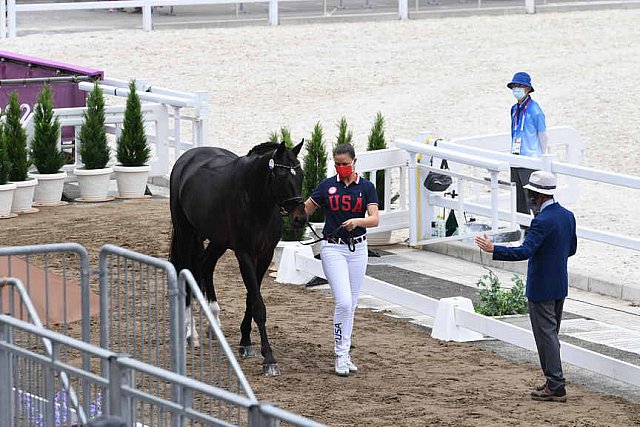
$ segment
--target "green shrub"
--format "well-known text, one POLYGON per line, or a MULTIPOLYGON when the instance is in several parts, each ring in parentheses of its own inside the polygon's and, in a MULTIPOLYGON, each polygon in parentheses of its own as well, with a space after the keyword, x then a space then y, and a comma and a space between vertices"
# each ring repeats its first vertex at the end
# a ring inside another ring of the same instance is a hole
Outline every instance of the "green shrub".
POLYGON ((342 117, 338 122, 338 126, 339 130, 337 138, 337 145, 346 144, 352 144, 352 139, 353 135, 352 131, 348 128, 348 124, 346 118, 342 117))
POLYGON ((117 141, 117 151, 116 156, 119 163, 124 166, 144 166, 150 158, 151 152, 147 142, 144 126, 144 119, 141 110, 141 102, 136 90, 135 79, 129 82, 129 94, 127 98, 122 132, 117 141))
MULTIPOLYGON (((386 142, 384 131, 385 120, 381 112, 378 112, 376 116, 368 138, 367 151, 379 150, 388 148, 386 142)), ((385 170, 376 171, 376 182, 375 184, 379 202, 378 203, 379 210, 385 210, 384 200, 385 188, 385 170)), ((366 172, 364 175, 366 179, 370 179, 370 173, 366 172)))
MULTIPOLYGON (((317 122, 311 135, 311 139, 306 143, 306 153, 303 160, 304 177, 302 187, 302 196, 304 200, 307 200, 319 183, 327 177, 327 164, 328 154, 325 145, 323 129, 321 123, 317 122)), ((324 222, 324 215, 322 209, 318 209, 310 216, 309 221, 319 223, 324 222)))
POLYGON ((39 174, 57 174, 65 163, 65 157, 63 152, 59 148, 60 124, 59 118, 54 116, 53 107, 53 99, 51 89, 48 85, 44 85, 43 89, 39 94, 34 109, 34 134, 31 144, 31 158, 39 174))
POLYGON ((79 140, 80 144, 79 151, 83 164, 86 169, 102 169, 106 167, 110 157, 110 150, 108 145, 105 127, 105 104, 102 90, 96 81, 93 89, 89 94, 87 101, 87 110, 83 115, 84 120, 79 135, 79 140))
MULTIPOLYGON (((282 236, 281 241, 299 241, 304 237, 305 227, 298 228, 294 227, 291 223, 288 215, 283 216, 282 236)), ((269 142, 280 143, 284 141, 287 148, 293 148, 293 144, 290 131, 287 127, 281 127, 280 134, 273 132, 269 135, 269 142)))
POLYGON ((4 133, 4 126, 0 126, 0 185, 4 185, 8 182, 10 174, 11 169, 11 165, 7 151, 6 140, 4 133))
POLYGON ((28 157, 26 132, 20 121, 21 114, 17 91, 10 94, 9 103, 5 111, 6 117, 4 127, 4 131, 8 157, 11 167, 9 177, 9 181, 26 181, 28 178, 28 170, 31 163, 28 157))
POLYGON ((479 295, 482 302, 481 306, 475 308, 475 311, 481 314, 489 316, 499 316, 517 314, 524 314, 528 312, 527 299, 524 292, 525 286, 522 277, 514 274, 511 280, 514 284, 511 289, 505 289, 501 288, 499 279, 492 271, 482 276, 476 284, 479 289, 479 295))

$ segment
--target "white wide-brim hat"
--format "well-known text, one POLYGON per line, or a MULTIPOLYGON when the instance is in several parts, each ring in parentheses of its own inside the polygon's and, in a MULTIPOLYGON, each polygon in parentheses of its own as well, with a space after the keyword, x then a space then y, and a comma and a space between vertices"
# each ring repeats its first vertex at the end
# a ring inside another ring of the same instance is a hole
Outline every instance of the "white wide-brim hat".
POLYGON ((556 188, 556 178, 554 174, 544 171, 536 171, 531 174, 529 179, 529 183, 522 188, 524 188, 537 193, 548 195, 554 195, 556 188))

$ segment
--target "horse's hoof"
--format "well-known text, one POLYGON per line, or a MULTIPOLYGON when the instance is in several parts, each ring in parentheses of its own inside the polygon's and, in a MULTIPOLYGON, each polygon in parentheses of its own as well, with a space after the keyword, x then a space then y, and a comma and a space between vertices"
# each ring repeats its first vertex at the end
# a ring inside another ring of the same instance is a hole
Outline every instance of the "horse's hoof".
POLYGON ((216 340, 217 338, 213 329, 214 328, 207 328, 206 334, 208 338, 212 340, 216 340))
POLYGON ((256 351, 253 345, 249 345, 245 346, 240 346, 239 349, 239 354, 241 358, 249 358, 256 357, 257 355, 256 351))
POLYGON ((263 367, 263 374, 268 377, 271 377, 278 376, 282 375, 282 372, 277 363, 272 363, 274 364, 264 364, 263 367))
POLYGON ((187 346, 190 347, 195 348, 199 348, 200 346, 200 342, 198 338, 191 337, 187 337, 186 340, 187 346))

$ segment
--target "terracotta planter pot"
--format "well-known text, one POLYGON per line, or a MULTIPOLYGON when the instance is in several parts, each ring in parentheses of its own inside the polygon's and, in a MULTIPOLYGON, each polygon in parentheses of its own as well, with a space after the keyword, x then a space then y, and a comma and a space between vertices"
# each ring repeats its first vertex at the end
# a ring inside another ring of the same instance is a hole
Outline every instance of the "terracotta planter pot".
POLYGON ((120 198, 144 198, 146 186, 148 175, 150 170, 150 166, 123 166, 117 165, 112 167, 116 174, 116 179, 120 198))
POLYGON ((8 218, 16 215, 11 215, 11 210, 14 192, 16 188, 16 184, 12 183, 0 185, 0 218, 8 218))
POLYGON ((78 180, 80 191, 80 197, 79 201, 90 202, 108 201, 114 198, 108 196, 109 187, 111 174, 114 170, 110 167, 106 168, 98 169, 91 169, 77 168, 73 171, 78 180))
POLYGON ((25 181, 12 182, 16 185, 16 189, 14 190, 11 211, 13 213, 19 214, 37 212, 38 210, 33 208, 34 193, 38 180, 32 177, 32 178, 25 181))
POLYGON ((38 185, 35 187, 34 200, 33 206, 58 206, 66 203, 61 201, 64 184, 64 181, 67 176, 66 172, 62 171, 55 174, 43 174, 31 173, 30 176, 38 180, 38 185))

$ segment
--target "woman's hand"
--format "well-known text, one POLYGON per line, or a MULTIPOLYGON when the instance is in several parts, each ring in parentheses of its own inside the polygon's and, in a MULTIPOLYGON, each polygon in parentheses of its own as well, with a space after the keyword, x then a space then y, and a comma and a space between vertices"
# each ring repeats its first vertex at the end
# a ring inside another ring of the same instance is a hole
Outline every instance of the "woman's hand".
POLYGON ((362 220, 363 222, 364 218, 352 218, 342 223, 342 225, 347 231, 351 231, 357 227, 363 227, 362 220))

